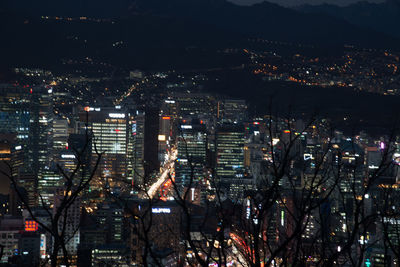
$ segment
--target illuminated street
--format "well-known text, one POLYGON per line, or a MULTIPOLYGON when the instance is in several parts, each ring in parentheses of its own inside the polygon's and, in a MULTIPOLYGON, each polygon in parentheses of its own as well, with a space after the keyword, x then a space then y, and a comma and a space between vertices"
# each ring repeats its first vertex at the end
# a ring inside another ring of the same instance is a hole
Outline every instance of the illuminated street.
POLYGON ((168 160, 164 165, 162 168, 161 174, 157 181, 152 185, 148 191, 149 198, 153 198, 156 194, 159 189, 167 180, 170 176, 169 175, 175 164, 175 162, 177 155, 177 150, 173 148, 169 151, 168 158, 168 160))

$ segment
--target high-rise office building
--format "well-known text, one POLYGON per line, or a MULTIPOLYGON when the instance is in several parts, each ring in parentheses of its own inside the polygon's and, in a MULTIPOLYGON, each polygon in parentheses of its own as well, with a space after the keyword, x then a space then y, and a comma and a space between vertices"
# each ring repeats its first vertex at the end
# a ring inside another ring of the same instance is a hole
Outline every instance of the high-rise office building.
POLYGON ((40 179, 38 180, 37 187, 38 201, 40 204, 42 200, 42 198, 45 203, 49 205, 53 204, 54 197, 58 189, 62 186, 65 181, 65 179, 60 172, 57 171, 55 166, 50 169, 42 172, 41 173, 40 179))
POLYGON ((7 263, 9 258, 13 256, 17 252, 18 248, 18 244, 20 232, 23 230, 23 222, 22 218, 18 217, 14 217, 7 215, 1 219, 0 224, 0 244, 2 248, 2 252, 0 260, 1 263, 7 263))
POLYGON ((17 177, 20 172, 29 172, 33 175, 33 170, 29 164, 24 164, 29 157, 28 153, 30 122, 31 115, 30 110, 30 100, 32 96, 30 93, 30 88, 20 87, 5 84, 0 86, 0 133, 4 136, 15 135, 11 143, 14 149, 18 154, 18 158, 14 152, 13 155, 13 176, 17 177))
POLYGON ((53 110, 52 89, 43 87, 32 88, 32 95, 30 109, 31 115, 29 137, 29 153, 30 155, 28 159, 32 164, 34 173, 38 175, 40 181, 42 173, 46 172, 51 167, 52 159, 53 135, 52 136, 53 128, 53 110))
POLYGON ((128 115, 125 110, 113 108, 91 108, 87 107, 80 112, 80 126, 81 132, 85 132, 85 125, 87 124, 92 138, 91 142, 92 160, 97 160, 96 150, 99 153, 103 153, 101 161, 96 173, 95 180, 100 179, 111 186, 123 186, 127 184, 127 175, 128 171, 127 166, 128 154, 127 156, 128 142, 128 135, 129 131, 128 126, 128 115))
MULTIPOLYGON (((58 224, 58 228, 59 232, 64 232, 65 243, 70 259, 72 263, 76 263, 77 257, 77 253, 78 245, 80 242, 80 224, 81 204, 81 200, 78 196, 71 204, 69 207, 64 209, 64 211, 68 216, 61 216, 58 224)), ((57 211, 58 208, 62 203, 64 196, 67 192, 62 190, 58 190, 54 195, 53 216, 57 211)), ((61 252, 59 257, 62 257, 61 252)))
MULTIPOLYGON (((6 84, 2 84, 0 87, 0 133, 18 133, 17 138, 22 141, 26 141, 28 137, 30 125, 30 120, 31 116, 30 111, 30 104, 32 96, 33 89, 29 88, 15 86, 6 84)), ((20 142, 25 144, 28 142, 20 142)))
POLYGON ((68 143, 69 129, 68 121, 65 119, 55 119, 54 118, 52 128, 53 126, 53 148, 55 151, 55 153, 59 152, 59 150, 62 150, 66 148, 68 143))
POLYGON ((52 160, 53 150, 53 109, 52 88, 39 87, 41 88, 33 88, 30 111, 31 113, 31 119, 29 139, 29 155, 28 159, 32 164, 33 168, 33 172, 37 177, 37 201, 39 204, 39 194, 47 200, 49 205, 51 202, 51 198, 54 194, 54 191, 60 184, 61 179, 58 174, 54 173, 54 164, 52 160))
POLYGON ((8 178, 7 176, 2 174, 4 173, 8 173, 9 171, 7 164, 11 166, 12 148, 12 144, 8 141, 2 138, 1 134, 0 136, 0 182, 3 186, 4 185, 9 183, 8 178), (5 164, 2 163, 7 163, 5 164))
POLYGON ((225 99, 223 100, 218 102, 217 111, 217 115, 220 122, 225 123, 229 123, 240 124, 246 121, 247 119, 247 106, 245 100, 225 99))
POLYGON ((189 187, 193 188, 198 186, 199 182, 204 181, 205 177, 206 162, 207 136, 205 126, 202 124, 197 124, 193 122, 190 124, 180 124, 180 132, 177 136, 177 147, 178 151, 177 162, 175 166, 175 180, 177 184, 182 187, 189 187))
POLYGON ((164 100, 164 101, 161 105, 161 112, 159 112, 163 115, 169 115, 175 118, 177 117, 178 113, 177 101, 171 96, 164 100))
POLYGON ((127 179, 131 181, 132 186, 141 186, 145 183, 144 174, 144 143, 145 115, 144 111, 134 110, 128 114, 129 119, 128 138, 128 164, 127 162, 129 175, 127 179))
MULTIPOLYGON (((57 174, 60 180, 58 186, 62 186, 63 181, 65 181, 64 175, 71 177, 72 173, 76 172, 73 178, 73 183, 76 185, 80 183, 83 179, 83 182, 87 181, 90 178, 92 166, 91 167, 92 152, 91 141, 90 136, 86 136, 86 134, 70 134, 67 138, 66 144, 64 148, 57 150, 57 153, 53 157, 55 163, 52 167, 53 175, 57 174)), ((90 185, 89 190, 90 192, 90 185)))
POLYGON ((159 124, 158 145, 158 158, 160 163, 162 163, 165 161, 169 146, 173 140, 174 117, 170 115, 166 115, 162 114, 160 117, 159 124))
MULTIPOLYGON (((66 119, 55 119, 48 122, 48 128, 51 129, 52 147, 46 147, 47 151, 51 149, 51 153, 45 153, 46 157, 48 157, 48 162, 46 168, 40 172, 40 174, 37 185, 38 189, 38 196, 50 205, 53 201, 55 192, 62 186, 65 179, 58 168, 61 167, 65 174, 69 175, 73 170, 65 163, 74 159, 74 154, 68 155, 65 151, 68 145, 68 123, 66 119)), ((72 162, 68 165, 74 164, 72 162)))
POLYGON ((216 132, 216 169, 217 181, 219 181, 221 186, 231 198, 235 198, 239 197, 245 188, 246 181, 244 163, 244 131, 243 127, 232 125, 219 126, 216 132))
POLYGON ((200 118, 204 116, 208 117, 214 115, 215 109, 214 99, 210 95, 206 94, 197 93, 193 93, 187 92, 189 93, 176 93, 173 97, 176 104, 178 116, 183 117, 191 117, 195 116, 200 118))
MULTIPOLYGON (((114 253, 115 258, 108 258, 112 263, 117 264, 113 259, 122 259, 127 253, 127 251, 123 252, 114 249, 117 247, 124 246, 128 232, 125 227, 123 208, 117 204, 106 200, 106 201, 99 205, 97 209, 92 213, 83 213, 80 231, 81 229, 81 236, 78 255, 78 266, 86 264, 98 264, 101 258, 104 256, 103 260, 108 256, 99 254, 107 253, 107 249, 111 249, 110 253, 114 253)), ((106 261, 101 262, 104 264, 106 261)))
POLYGON ((37 187, 40 180, 44 179, 43 174, 47 172, 51 166, 51 156, 53 144, 52 132, 53 110, 52 88, 40 86, 36 87, 5 85, 0 86, 0 133, 12 133, 16 134, 15 149, 19 155, 17 161, 24 164, 15 164, 14 174, 21 186, 30 192, 28 198, 33 202, 37 203, 37 187), (26 177, 29 177, 29 183, 23 184, 27 181, 26 177))
POLYGON ((145 143, 144 158, 144 163, 145 177, 149 177, 153 174, 158 171, 160 165, 158 158, 158 145, 159 123, 159 109, 154 107, 146 107, 145 114, 145 138, 144 145, 145 143))

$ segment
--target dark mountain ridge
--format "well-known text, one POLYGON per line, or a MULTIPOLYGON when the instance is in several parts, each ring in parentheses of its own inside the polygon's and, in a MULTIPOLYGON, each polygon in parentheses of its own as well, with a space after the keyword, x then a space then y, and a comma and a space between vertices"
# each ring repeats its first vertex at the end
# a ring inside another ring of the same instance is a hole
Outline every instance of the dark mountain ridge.
POLYGON ((311 15, 319 14, 332 16, 358 26, 375 30, 399 38, 400 36, 400 0, 389 0, 383 3, 372 3, 363 1, 343 7, 326 4, 314 6, 310 5, 305 5, 294 8, 296 10, 311 15))
POLYGON ((387 35, 359 27, 339 19, 324 15, 309 15, 266 2, 250 6, 239 6, 223 0, 70 0, 40 0, 36 1, 20 0, 4 0, 1 5, 0 24, 0 34, 4 40, 0 44, 3 65, 45 65, 57 66, 62 60, 91 57, 120 66, 150 69, 208 67, 243 64, 243 58, 239 55, 233 58, 220 52, 226 48, 246 48, 248 38, 260 37, 265 39, 307 44, 316 44, 330 50, 348 44, 372 48, 400 48, 400 40, 387 35), (96 22, 92 20, 55 20, 55 16, 68 17, 108 18, 107 22, 96 22), (50 16, 54 19, 42 19, 41 16, 50 16))
POLYGON ((348 44, 377 47, 391 46, 399 42, 394 38, 369 30, 360 27, 354 26, 349 23, 331 16, 321 15, 314 15, 305 14, 270 3, 265 2, 251 6, 239 6, 223 0, 135 0, 135 7, 137 12, 145 12, 161 16, 166 16, 180 18, 189 21, 196 21, 226 30, 234 31, 253 36, 261 37, 273 40, 277 40, 293 42, 299 42, 307 44, 319 44, 329 46, 348 44))
POLYGON ((36 1, 24 0, 3 0, 3 9, 31 16, 68 16, 77 17, 82 16, 115 18, 128 17, 134 14, 150 15, 180 19, 189 23, 193 21, 234 33, 239 33, 251 36, 263 37, 272 40, 298 42, 310 44, 335 45, 349 44, 376 47, 396 46, 395 44, 398 40, 377 32, 353 25, 343 20, 330 16, 315 14, 306 14, 271 3, 265 2, 251 6, 239 6, 225 0, 103 0, 86 0, 82 1, 76 0, 40 0, 36 1))

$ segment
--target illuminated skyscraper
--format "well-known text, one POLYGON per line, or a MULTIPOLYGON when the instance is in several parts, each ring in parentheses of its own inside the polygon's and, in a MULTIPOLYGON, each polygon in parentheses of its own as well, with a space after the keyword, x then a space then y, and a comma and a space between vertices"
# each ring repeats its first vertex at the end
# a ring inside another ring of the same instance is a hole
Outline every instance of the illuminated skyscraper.
POLYGON ((64 149, 67 147, 69 131, 67 130, 69 129, 68 122, 66 119, 55 119, 54 118, 52 128, 53 126, 53 147, 55 151, 53 152, 57 153, 57 151, 64 149))
POLYGON ((178 157, 175 169, 175 180, 177 184, 183 187, 189 186, 194 187, 205 178, 206 159, 207 137, 205 126, 201 124, 191 123, 193 124, 181 124, 180 128, 180 132, 177 137, 178 153, 178 157))
POLYGON ((16 137, 20 140, 27 140, 28 138, 30 123, 30 104, 32 96, 33 89, 24 87, 17 87, 12 85, 8 85, 0 85, 0 133, 15 133, 19 135, 16 137))
MULTIPOLYGON (((74 172, 78 165, 78 158, 80 161, 80 167, 75 176, 74 177, 74 183, 77 184, 82 180, 87 181, 90 177, 92 168, 91 164, 92 154, 92 145, 90 137, 85 134, 70 134, 68 138, 67 145, 64 149, 60 150, 58 155, 54 159, 60 166, 65 173, 69 175, 74 172)), ((57 173, 61 174, 60 172, 57 173)), ((90 192, 90 186, 89 189, 90 192)))
POLYGON ((39 180, 42 173, 48 170, 50 167, 52 160, 53 134, 52 136, 53 128, 53 110, 52 89, 50 88, 38 87, 40 88, 33 88, 30 108, 31 116, 30 120, 29 143, 29 159, 32 163, 35 175, 37 172, 39 180))
POLYGON ((15 176, 20 172, 31 172, 33 175, 33 170, 27 163, 24 167, 22 163, 28 158, 29 133, 31 120, 30 105, 32 94, 31 88, 22 87, 18 87, 11 85, 0 85, 0 134, 12 134, 16 137, 12 144, 17 148, 19 155, 20 163, 14 171, 15 176))
POLYGON ((144 139, 145 119, 145 115, 143 111, 132 111, 127 115, 129 116, 128 141, 128 173, 129 171, 128 179, 134 185, 142 186, 144 182, 144 139))
POLYGON ((48 170, 41 172, 41 175, 37 185, 38 199, 40 203, 42 198, 46 204, 51 205, 54 200, 54 196, 56 192, 56 190, 62 186, 65 180, 61 174, 58 171, 55 166, 48 170))
POLYGON ((53 147, 53 108, 52 89, 41 87, 39 88, 33 88, 30 109, 31 114, 29 140, 29 153, 28 162, 32 164, 33 168, 33 172, 37 177, 37 193, 43 196, 51 197, 54 193, 56 187, 60 186, 61 178, 51 170, 54 164, 52 159, 53 153, 52 149, 53 147))
POLYGON ((7 165, 11 165, 12 155, 12 147, 13 145, 0 134, 0 182, 1 182, 3 186, 2 190, 3 192, 8 189, 6 185, 10 182, 7 176, 2 173, 8 173, 9 169, 7 165))
POLYGON ((163 163, 165 160, 165 158, 168 153, 168 149, 173 137, 172 133, 173 129, 173 127, 174 117, 170 115, 163 115, 160 117, 159 124, 158 145, 158 158, 160 163, 163 163))
POLYGON ((217 179, 221 184, 222 188, 224 188, 230 197, 235 198, 241 194, 245 188, 243 186, 245 181, 244 156, 244 130, 242 127, 231 125, 221 126, 216 130, 216 171, 217 179))
POLYGON ((43 179, 43 174, 48 172, 51 166, 52 159, 51 156, 53 144, 52 132, 53 110, 53 101, 52 97, 53 89, 50 87, 38 87, 2 85, 0 88, 0 133, 12 133, 16 134, 15 149, 20 156, 19 158, 23 164, 19 164, 17 169, 14 170, 16 176, 21 177, 29 177, 29 184, 25 184, 26 178, 18 178, 20 183, 28 192, 30 201, 37 202, 37 186, 39 181, 43 179))
POLYGON ((68 144, 68 121, 65 119, 59 119, 61 118, 52 120, 52 132, 53 144, 51 157, 52 163, 49 168, 43 173, 41 178, 38 183, 38 188, 41 193, 43 198, 49 201, 49 204, 54 198, 54 193, 59 187, 63 186, 63 183, 65 180, 62 174, 58 168, 58 165, 62 169, 64 173, 69 174, 73 172, 75 164, 75 156, 72 150, 67 152, 68 144))
POLYGON ((81 130, 84 131, 87 118, 88 120, 88 126, 93 136, 92 145, 92 159, 95 160, 97 159, 96 151, 103 154, 101 162, 97 172, 96 178, 100 178, 112 186, 119 186, 126 185, 127 171, 127 160, 128 138, 128 115, 124 110, 112 108, 91 108, 87 107, 88 117, 84 109, 80 114, 81 130))

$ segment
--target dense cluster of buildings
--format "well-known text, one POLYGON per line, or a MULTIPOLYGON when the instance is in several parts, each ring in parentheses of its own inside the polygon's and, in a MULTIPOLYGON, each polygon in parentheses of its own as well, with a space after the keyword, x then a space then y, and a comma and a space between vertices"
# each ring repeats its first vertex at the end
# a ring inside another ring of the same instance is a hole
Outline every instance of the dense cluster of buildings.
MULTIPOLYGON (((69 99, 69 111, 61 104, 66 94, 55 85, 36 85, 0 84, 0 165, 5 196, 0 199, 0 244, 3 249, 0 262, 34 266, 50 258, 57 238, 45 226, 51 227, 66 195, 73 194, 73 188, 86 185, 68 208, 68 215, 57 221, 55 228, 64 226, 63 240, 72 266, 139 266, 159 263, 163 266, 177 266, 207 260, 208 266, 216 266, 223 261, 218 251, 224 249, 224 266, 251 266, 256 254, 262 264, 279 264, 293 261, 296 254, 311 267, 318 262, 333 259, 342 263, 353 256, 363 263, 378 266, 395 266, 398 262, 400 219, 398 200, 400 149, 397 137, 371 137, 364 133, 354 136, 347 136, 330 128, 328 121, 322 118, 304 119, 284 118, 268 114, 251 118, 245 101, 189 91, 176 86, 164 93, 151 96, 145 104, 133 98, 134 93, 142 97, 143 92, 132 90, 122 99, 103 96, 91 102, 69 99), (269 249, 253 249, 255 243, 269 249), (68 183, 72 174, 76 176, 68 189, 68 183), (301 249, 296 253, 294 243, 301 249), (316 253, 325 250, 326 254, 316 253)), ((60 259, 65 255, 61 249, 57 254, 60 259)), ((134 75, 134 79, 145 79, 141 76, 134 75)))

